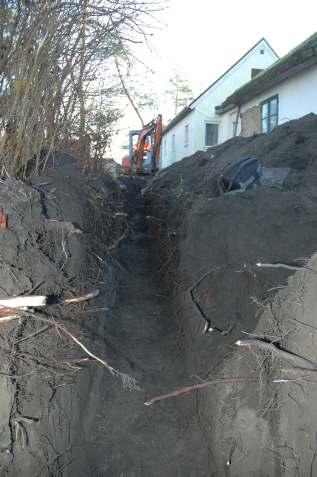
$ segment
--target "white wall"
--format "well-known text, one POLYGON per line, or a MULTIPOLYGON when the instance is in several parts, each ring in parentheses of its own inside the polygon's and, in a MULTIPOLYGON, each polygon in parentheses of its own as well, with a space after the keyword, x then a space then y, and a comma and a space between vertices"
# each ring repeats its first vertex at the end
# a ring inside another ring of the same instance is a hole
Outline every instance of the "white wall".
MULTIPOLYGON (((278 95, 278 125, 282 124, 290 120, 297 119, 307 114, 312 113, 317 114, 317 66, 314 66, 309 69, 304 71, 259 95, 246 103, 241 108, 241 114, 254 106, 259 106, 261 102, 275 95, 278 95)), ((223 130, 227 132, 227 137, 221 138, 225 140, 233 137, 232 127, 230 131, 230 124, 232 116, 235 115, 237 110, 232 110, 222 115, 223 130)), ((240 127, 237 133, 240 134, 240 127)))
POLYGON ((195 151, 194 146, 194 126, 195 122, 194 117, 194 112, 192 112, 173 127, 168 133, 164 134, 162 139, 161 158, 161 168, 167 167, 175 162, 181 158, 191 155, 195 151), (189 126, 188 137, 188 145, 185 145, 185 127, 187 124, 189 126), (172 136, 175 135, 175 151, 172 150, 172 136))
POLYGON ((198 150, 202 150, 206 148, 205 141, 205 126, 206 122, 214 122, 219 124, 219 143, 227 139, 228 134, 227 127, 227 119, 215 114, 215 107, 221 103, 238 88, 250 80, 252 68, 262 69, 266 68, 276 61, 277 57, 265 40, 263 40, 254 48, 237 64, 200 97, 193 101, 190 106, 194 110, 174 126, 173 128, 163 135, 162 146, 161 167, 166 167, 192 154, 198 150), (188 146, 184 146, 185 125, 189 124, 189 142, 188 146), (172 136, 175 135, 175 152, 172 151, 172 136), (223 129, 223 120, 225 123, 225 132, 223 129), (264 50, 264 54, 261 54, 261 50, 264 50))

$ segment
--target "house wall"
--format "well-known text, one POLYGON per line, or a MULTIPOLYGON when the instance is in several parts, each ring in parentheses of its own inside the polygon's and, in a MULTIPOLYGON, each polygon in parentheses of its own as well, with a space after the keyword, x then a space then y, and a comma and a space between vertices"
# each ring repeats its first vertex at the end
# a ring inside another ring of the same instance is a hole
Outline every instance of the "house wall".
MULTIPOLYGON (((261 132, 260 115, 260 104, 271 96, 278 95, 279 106, 278 115, 278 125, 282 124, 290 120, 297 119, 312 112, 317 114, 317 66, 314 66, 302 72, 265 92, 242 105, 241 109, 242 123, 239 128, 238 133, 245 137, 261 132)), ((222 115, 222 122, 228 125, 231 117, 237 113, 237 110, 233 110, 222 115)))
POLYGON ((203 94, 191 103, 192 112, 173 127, 173 128, 163 135, 162 146, 161 167, 166 167, 192 154, 198 150, 206 149, 205 140, 205 123, 210 122, 219 123, 218 144, 232 136, 233 127, 231 122, 230 129, 225 117, 223 126, 223 117, 215 114, 215 106, 222 103, 231 93, 251 79, 251 72, 252 68, 264 69, 271 65, 277 58, 274 52, 264 40, 263 40, 253 49, 236 65, 203 94), (184 144, 185 126, 189 124, 189 143, 186 147, 184 144), (175 135, 175 151, 172 151, 172 136, 175 135), (261 50, 264 50, 264 54, 261 54, 261 50))
POLYGON ((181 158, 183 158, 192 154, 195 152, 194 140, 195 136, 194 132, 196 123, 193 111, 187 116, 173 127, 168 133, 163 135, 162 141, 161 154, 161 162, 160 167, 163 168, 168 166, 172 164, 181 158), (189 144, 185 145, 185 126, 189 125, 188 134, 188 143, 189 144), (173 142, 172 138, 175 134, 175 149, 173 152, 173 142))

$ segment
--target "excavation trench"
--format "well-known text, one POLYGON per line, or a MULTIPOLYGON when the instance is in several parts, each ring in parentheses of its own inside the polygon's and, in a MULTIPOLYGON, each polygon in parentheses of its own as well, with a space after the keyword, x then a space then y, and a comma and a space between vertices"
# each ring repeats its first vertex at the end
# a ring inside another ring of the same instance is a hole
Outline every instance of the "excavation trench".
POLYGON ((9 219, 9 227, 1 231, 2 293, 7 296, 24 294, 36 288, 36 293, 70 298, 99 289, 99 296, 86 303, 71 305, 50 305, 44 311, 46 317, 60 323, 97 356, 105 360, 120 373, 113 377, 105 367, 90 357, 59 328, 44 326, 33 317, 24 318, 1 327, 0 334, 1 371, 0 394, 1 455, 0 464, 1 475, 18 476, 113 476, 138 477, 207 475, 208 460, 192 396, 147 406, 143 403, 156 395, 192 383, 187 374, 181 337, 172 312, 171 289, 163 284, 158 258, 159 238, 149 226, 150 208, 140 191, 148 184, 144 178, 121 178, 119 182, 106 177, 84 176, 73 164, 71 158, 62 157, 62 162, 28 185, 10 178, 1 185, 0 198, 9 219))
POLYGON ((316 336, 317 146, 317 117, 311 115, 276 128, 271 134, 234 139, 211 150, 198 153, 158 173, 154 178, 124 177, 117 180, 82 173, 63 155, 60 166, 28 185, 10 178, 0 184, 0 205, 8 216, 8 228, 0 229, 0 287, 4 296, 22 295, 34 291, 67 299, 100 289, 99 296, 85 304, 66 306, 54 304, 43 311, 63 325, 93 352, 119 371, 115 377, 94 360, 82 361, 88 355, 53 326, 42 332, 34 319, 23 319, 0 327, 0 465, 1 475, 35 477, 48 476, 189 477, 258 475, 262 477, 312 475, 317 473, 316 444, 316 336), (230 196, 216 194, 219 175, 233 160, 255 155, 268 168, 287 168, 288 174, 283 184, 265 185, 230 196), (210 387, 199 386, 194 392, 144 406, 154 397, 191 385, 202 385, 211 380, 210 387))
POLYGON ((116 297, 111 312, 105 318, 105 335, 118 344, 116 365, 126 373, 136 379, 140 390, 123 389, 121 383, 104 375, 95 397, 98 410, 94 409, 95 418, 87 441, 81 444, 81 448, 72 465, 72 475, 88 475, 83 470, 89 462, 89 475, 133 476, 138 477, 207 475, 207 457, 192 397, 183 400, 173 400, 147 407, 143 403, 151 397, 189 382, 185 367, 184 350, 179 345, 178 329, 170 309, 171 297, 170 291, 162 283, 156 259, 157 238, 151 234, 147 218, 149 210, 140 192, 147 182, 139 178, 129 178, 122 181, 126 189, 123 195, 124 211, 127 215, 128 236, 120 244, 114 252, 119 268, 116 297))

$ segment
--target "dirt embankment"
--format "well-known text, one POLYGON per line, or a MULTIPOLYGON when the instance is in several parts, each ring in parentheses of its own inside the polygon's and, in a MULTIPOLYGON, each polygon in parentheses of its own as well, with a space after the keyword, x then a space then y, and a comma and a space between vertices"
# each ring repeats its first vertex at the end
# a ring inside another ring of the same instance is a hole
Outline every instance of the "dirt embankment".
POLYGON ((90 357, 60 329, 40 319, 55 320, 99 355, 113 357, 111 350, 106 349, 101 331, 103 325, 105 309, 113 303, 116 277, 118 267, 104 246, 111 246, 124 230, 124 221, 116 212, 121 212, 121 192, 118 184, 109 177, 100 178, 81 174, 76 168, 69 157, 55 155, 55 168, 47 168, 45 175, 27 184, 12 178, 0 181, 0 203, 8 217, 8 228, 0 231, 1 296, 32 295, 49 295, 52 305, 46 307, 41 315, 27 316, 2 325, 0 332, 1 377, 0 384, 0 474, 16 476, 66 475, 70 463, 74 457, 74 447, 83 428, 89 432, 93 418, 87 409, 94 397, 89 394, 101 382, 101 375, 88 373, 79 366, 96 367, 93 360, 81 364, 76 360, 90 357), (79 296, 97 289, 101 290, 99 297, 84 304, 56 304, 64 299, 79 296))
POLYGON ((152 230, 160 240, 160 266, 169 289, 173 291, 174 317, 179 325, 179 335, 186 352, 188 376, 195 374, 202 379, 248 377, 256 379, 253 384, 228 384, 211 387, 194 395, 199 422, 208 442, 210 461, 210 475, 224 476, 317 475, 316 440, 316 379, 311 371, 308 377, 288 361, 280 358, 279 352, 263 351, 262 347, 237 346, 235 342, 256 336, 317 363, 316 338, 316 258, 310 259, 316 251, 317 237, 317 116, 309 115, 300 120, 287 123, 267 135, 233 139, 206 152, 200 152, 160 172, 146 191, 147 200, 152 204, 151 214, 152 230), (283 186, 264 186, 235 195, 217 196, 217 180, 226 165, 237 159, 254 155, 267 167, 291 168, 283 186), (295 379, 290 383, 273 382, 275 379, 295 379), (204 334, 207 325, 214 330, 204 334), (268 265, 259 268, 258 263, 268 265))

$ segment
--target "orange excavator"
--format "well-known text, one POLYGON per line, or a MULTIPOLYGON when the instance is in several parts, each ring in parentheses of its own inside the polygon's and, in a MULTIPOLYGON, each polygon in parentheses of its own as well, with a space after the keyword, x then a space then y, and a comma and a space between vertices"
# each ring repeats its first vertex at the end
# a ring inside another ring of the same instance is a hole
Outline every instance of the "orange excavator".
POLYGON ((149 174, 156 172, 159 166, 160 156, 160 149, 162 137, 162 116, 160 113, 156 119, 145 125, 142 130, 133 130, 129 132, 129 154, 123 157, 122 162, 122 166, 125 171, 129 173, 131 172, 149 174))

